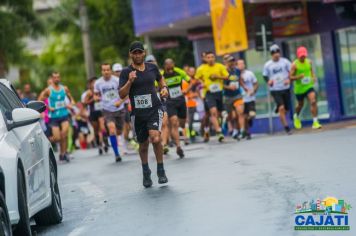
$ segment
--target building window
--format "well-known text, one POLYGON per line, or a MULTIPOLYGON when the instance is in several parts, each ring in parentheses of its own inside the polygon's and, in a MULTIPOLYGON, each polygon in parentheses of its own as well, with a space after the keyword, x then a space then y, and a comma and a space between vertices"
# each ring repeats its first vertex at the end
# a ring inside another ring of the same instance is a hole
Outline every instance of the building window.
MULTIPOLYGON (((260 117, 266 117, 269 115, 268 104, 268 95, 269 91, 267 87, 267 83, 264 80, 262 74, 263 69, 264 65, 270 58, 268 53, 266 57, 265 57, 263 52, 256 51, 255 49, 250 49, 245 51, 245 56, 247 68, 253 72, 258 80, 259 88, 256 95, 256 112, 259 118, 260 117)), ((271 97, 271 109, 273 110, 275 106, 276 105, 272 102, 273 100, 271 97)), ((275 113, 271 111, 271 112, 273 116, 277 115, 275 113)))
POLYGON ((349 116, 352 115, 356 115, 356 27, 347 28, 336 31, 338 48, 339 52, 337 53, 340 67, 340 79, 342 95, 342 99, 344 111, 345 115, 349 116))
MULTIPOLYGON (((318 118, 325 119, 329 118, 328 108, 328 104, 326 94, 326 93, 323 62, 321 46, 320 37, 319 35, 309 35, 311 36, 300 37, 289 40, 285 42, 288 48, 289 53, 289 57, 292 62, 296 59, 296 51, 299 46, 305 46, 308 50, 308 57, 312 60, 313 64, 313 69, 318 81, 314 88, 317 92, 318 118)), ((301 118, 304 120, 311 119, 312 117, 310 112, 310 108, 309 103, 305 101, 305 105, 301 113, 301 118)), ((294 104, 296 103, 295 97, 293 100, 294 104)))

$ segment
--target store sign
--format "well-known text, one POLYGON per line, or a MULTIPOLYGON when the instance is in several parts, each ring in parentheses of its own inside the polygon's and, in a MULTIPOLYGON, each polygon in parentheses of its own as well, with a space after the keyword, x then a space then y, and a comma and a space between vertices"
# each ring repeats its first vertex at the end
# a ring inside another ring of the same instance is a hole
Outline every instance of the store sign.
POLYGON ((245 19, 242 0, 210 0, 210 5, 211 17, 213 32, 215 46, 215 50, 217 55, 223 55, 228 53, 232 53, 245 50, 248 48, 248 42, 246 30, 245 19))
POLYGON ((281 37, 302 34, 309 33, 310 29, 308 20, 307 7, 305 3, 297 3, 295 4, 290 4, 287 6, 283 6, 271 8, 270 12, 270 16, 273 22, 273 37, 281 37))

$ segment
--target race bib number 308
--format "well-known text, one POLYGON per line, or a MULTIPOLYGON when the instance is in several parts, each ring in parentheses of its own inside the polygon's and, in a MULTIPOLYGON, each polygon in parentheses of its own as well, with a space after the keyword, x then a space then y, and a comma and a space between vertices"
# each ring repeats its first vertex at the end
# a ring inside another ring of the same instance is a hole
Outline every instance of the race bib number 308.
POLYGON ((152 107, 152 103, 151 94, 147 94, 145 95, 138 95, 134 96, 135 109, 136 108, 142 109, 146 108, 150 108, 152 107))

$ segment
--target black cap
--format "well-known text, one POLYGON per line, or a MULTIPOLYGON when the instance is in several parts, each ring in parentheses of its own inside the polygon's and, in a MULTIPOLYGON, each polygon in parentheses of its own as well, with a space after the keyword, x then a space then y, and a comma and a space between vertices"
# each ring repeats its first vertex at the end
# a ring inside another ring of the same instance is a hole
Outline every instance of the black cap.
POLYGON ((142 43, 143 42, 137 41, 135 41, 131 43, 130 47, 129 52, 132 52, 136 50, 144 51, 144 47, 142 43))

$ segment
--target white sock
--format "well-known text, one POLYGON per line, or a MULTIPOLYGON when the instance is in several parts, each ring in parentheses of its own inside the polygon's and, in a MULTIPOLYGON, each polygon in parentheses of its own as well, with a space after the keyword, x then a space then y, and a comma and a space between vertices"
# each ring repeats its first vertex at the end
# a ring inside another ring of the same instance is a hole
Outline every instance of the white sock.
POLYGON ((204 130, 207 134, 209 132, 210 128, 208 127, 204 127, 204 130))
POLYGON ((237 134, 238 132, 238 130, 237 129, 233 129, 233 135, 232 133, 233 136, 237 134))
POLYGON ((317 116, 316 118, 315 116, 313 119, 313 122, 317 122, 318 120, 317 116))

